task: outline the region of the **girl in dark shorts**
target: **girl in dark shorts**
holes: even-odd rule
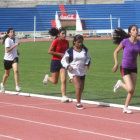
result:
[[[84,39],[82,35],[76,35],[74,38],[73,43],[73,47],[67,50],[61,61],[62,65],[66,68],[68,69],[68,74],[70,78],[74,84],[75,88],[75,92],[77,101],[76,108],[79,109],[84,109],[83,105],[81,104],[81,100],[83,89],[84,91],[85,80],[86,70],[90,69],[89,68],[90,62],[90,57],[88,51],[88,50],[83,44]]]
[[[128,93],[124,107],[123,112],[126,113],[132,113],[132,111],[128,109],[128,106],[132,97],[134,93],[136,83],[137,75],[137,57],[140,52],[140,42],[138,39],[137,41],[138,31],[138,27],[135,25],[131,25],[128,30],[129,35],[123,30],[120,28],[118,28],[115,30],[113,35],[114,43],[119,44],[119,45],[115,51],[114,52],[114,56],[115,64],[112,70],[114,72],[116,72],[118,68],[118,54],[123,48],[123,56],[122,63],[120,69],[124,82],[123,82],[120,80],[119,79],[114,87],[114,92],[117,92],[120,87],[124,88]]]
[[[51,65],[50,67],[50,71],[52,76],[50,77],[47,73],[45,76],[43,82],[45,84],[47,84],[48,81],[54,84],[57,84],[58,82],[59,75],[60,75],[61,83],[62,100],[60,101],[64,102],[68,102],[69,100],[69,99],[66,95],[66,69],[62,67],[61,62],[61,60],[65,52],[69,47],[69,43],[67,39],[66,41],[66,32],[65,27],[64,29],[63,27],[58,30],[57,28],[51,28],[49,32],[51,36],[55,36],[56,37],[53,41],[48,51],[48,53],[52,55]]]
[[[5,74],[3,75],[3,79],[1,85],[0,84],[1,88],[1,92],[4,93],[5,93],[5,86],[4,86],[6,81],[9,76],[10,72],[10,69],[13,68],[15,80],[16,87],[16,91],[19,91],[17,92],[21,91],[21,88],[19,86],[19,81],[18,66],[18,57],[19,53],[17,49],[18,45],[20,44],[17,38],[15,38],[15,32],[13,28],[9,28],[6,35],[3,39],[3,44],[5,44],[5,49],[4,62]]]

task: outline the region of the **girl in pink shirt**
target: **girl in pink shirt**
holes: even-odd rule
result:
[[[124,107],[123,112],[126,113],[132,113],[132,111],[128,109],[128,106],[132,97],[134,93],[136,83],[137,75],[137,57],[140,52],[140,42],[138,39],[137,41],[138,31],[138,27],[135,25],[131,25],[128,30],[128,34],[123,30],[120,28],[118,28],[115,30],[113,35],[114,43],[119,44],[119,45],[114,52],[114,56],[115,64],[112,70],[114,72],[116,72],[118,68],[118,54],[123,48],[123,57],[122,62],[120,68],[121,72],[124,82],[123,82],[120,80],[119,79],[114,87],[114,92],[118,92],[116,91],[121,87],[125,89],[128,93]]]

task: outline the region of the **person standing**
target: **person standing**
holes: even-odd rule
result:
[[[21,91],[21,88],[19,86],[19,79],[18,64],[18,59],[19,53],[17,49],[18,45],[20,44],[18,40],[15,36],[15,32],[13,28],[9,28],[7,32],[7,33],[3,39],[3,44],[5,44],[5,48],[4,63],[5,73],[4,73],[2,82],[0,86],[1,86],[1,92],[4,93],[5,93],[5,83],[7,79],[8,78],[10,73],[10,69],[13,68],[15,81],[16,87],[16,91],[19,91],[17,92]]]
[[[140,52],[140,42],[138,39],[137,41],[138,31],[138,27],[135,25],[131,25],[128,29],[128,34],[123,30],[120,28],[118,28],[115,30],[113,35],[114,43],[119,44],[119,46],[115,49],[114,53],[114,57],[115,63],[113,68],[112,71],[115,72],[117,71],[119,65],[118,58],[118,54],[123,48],[123,55],[122,62],[120,68],[121,73],[123,78],[123,81],[119,80],[117,82],[113,89],[115,93],[117,92],[120,87],[124,88],[128,93],[128,95],[127,95],[123,111],[125,113],[132,113],[132,112],[129,108],[128,110],[128,106],[131,100],[134,93],[135,88],[136,84],[137,76],[137,57]]]
[[[75,88],[75,92],[77,101],[76,108],[79,109],[84,109],[84,107],[81,103],[81,99],[82,93],[84,89],[85,79],[86,74],[86,70],[89,70],[90,62],[90,56],[88,52],[88,50],[83,44],[84,39],[83,36],[78,34],[78,35],[75,36],[73,40],[73,47],[69,48],[66,52],[61,61],[62,65],[68,70],[68,74],[70,78],[74,84]]]
[[[66,95],[66,69],[62,66],[61,61],[61,60],[64,55],[65,51],[69,48],[69,43],[67,39],[66,41],[66,32],[65,28],[61,27],[63,28],[58,29],[56,28],[52,28],[49,30],[49,34],[52,36],[55,36],[55,39],[53,40],[51,45],[48,51],[49,54],[52,55],[51,65],[50,67],[50,71],[52,76],[50,77],[47,73],[45,76],[43,81],[44,85],[46,85],[48,81],[54,84],[57,84],[58,82],[59,76],[60,74],[61,83],[61,87],[62,97],[61,101],[64,102],[68,102],[69,100],[69,99]]]

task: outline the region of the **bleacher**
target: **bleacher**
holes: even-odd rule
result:
[[[45,31],[49,30],[52,26],[51,25],[51,20],[54,20],[56,11],[60,11],[59,6],[60,5],[39,5],[35,7],[19,8],[0,8],[0,32],[4,32],[8,30],[7,29],[11,27],[15,28],[16,31],[33,31],[34,29],[34,16],[36,16],[36,30],[39,31]],[[140,11],[139,9],[140,5],[140,1],[127,1],[122,4],[92,4],[72,5],[65,5],[65,8],[67,12],[67,14],[69,14],[68,10],[77,10],[79,14],[80,18],[109,18],[112,13],[112,17],[116,17],[120,18],[120,24],[122,28],[127,29],[131,24],[135,24],[139,26],[140,28]],[[110,21],[108,20],[83,20],[86,30],[106,29],[110,29]],[[113,28],[115,28],[119,25],[117,25],[117,21],[113,20]]]
[[[34,22],[34,16],[32,16],[37,14],[36,8],[0,8],[0,32],[8,31],[6,30],[11,27],[11,28],[15,28],[17,32],[18,31],[33,31],[34,24],[33,20]]]
[[[114,17],[120,18],[120,23],[121,27],[127,29],[129,25],[134,24],[140,25],[140,20],[139,22],[140,16],[140,11],[138,7],[140,6],[140,4],[130,3],[132,4],[127,3],[125,4],[94,4],[81,6],[79,5],[66,5],[65,7],[67,11],[72,10],[77,10],[79,14],[80,18],[109,18],[111,13],[113,18]],[[110,21],[108,20],[83,20],[85,25],[86,30],[103,29],[110,29]],[[115,28],[119,25],[118,24],[117,20],[113,20],[113,28]],[[137,14],[137,18],[136,16]]]
[[[8,30],[7,29],[11,27],[15,29],[17,31],[34,31],[34,16],[36,16],[36,30],[39,31],[46,31],[50,29],[51,27],[51,20],[54,20],[55,16],[56,10],[59,10],[59,6],[57,5],[47,5],[43,6],[38,6],[34,8],[0,8],[0,32],[4,32]]]
[[[51,20],[54,20],[55,18],[56,11],[59,11],[59,5],[43,5],[45,6],[41,5],[38,5],[36,8],[37,12],[39,17],[37,17],[37,26],[36,24],[37,28],[37,31],[45,31],[49,30],[52,26],[51,24]]]

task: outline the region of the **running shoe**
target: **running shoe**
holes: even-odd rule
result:
[[[43,84],[46,85],[48,81],[48,74],[46,74],[43,81]]]
[[[115,86],[114,87],[113,91],[116,93],[120,87],[121,81],[122,80],[118,80]]]
[[[127,108],[124,108],[123,111],[123,113],[132,114],[132,111]]]
[[[67,96],[63,96],[61,99],[61,102],[66,103],[64,102],[69,102],[69,98]]]
[[[1,93],[5,93],[5,88],[3,84],[2,83],[0,84],[1,90],[0,91]]]
[[[16,86],[16,90],[17,92],[21,91],[21,88],[18,86]]]
[[[78,109],[84,109],[83,105],[81,104],[77,104],[76,107]]]

